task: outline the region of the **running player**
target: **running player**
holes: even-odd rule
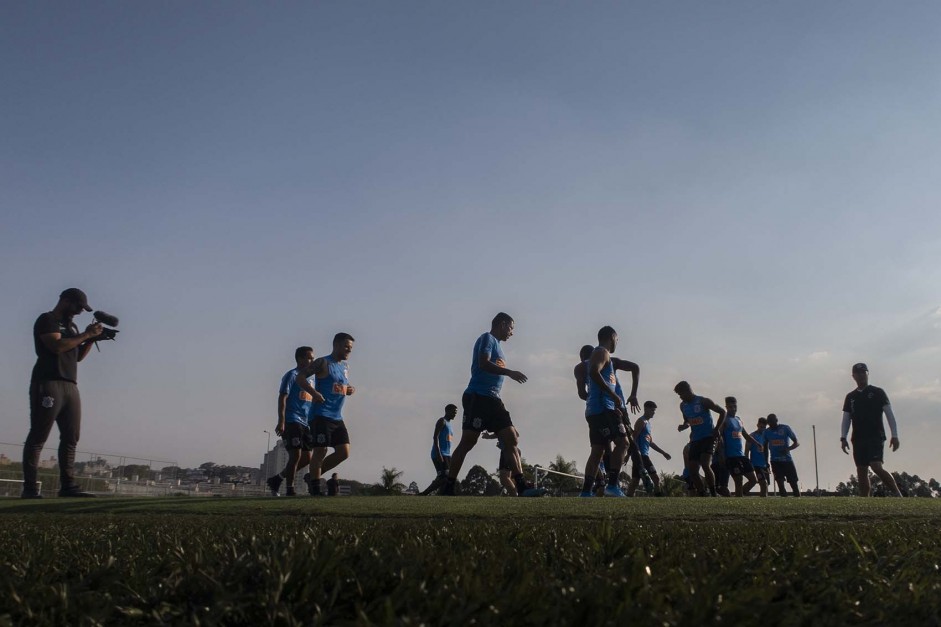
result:
[[[856,465],[860,496],[871,496],[871,483],[869,477],[869,467],[882,480],[891,496],[902,496],[893,476],[883,467],[884,444],[886,437],[883,421],[883,413],[889,424],[891,433],[890,447],[893,452],[899,450],[899,441],[896,420],[890,403],[885,391],[868,383],[868,367],[863,363],[856,363],[852,369],[852,375],[858,387],[848,394],[844,402],[841,432],[841,445],[843,452],[848,454],[847,434],[851,423],[853,428],[852,443],[854,461]]]
[[[309,493],[313,496],[321,496],[321,474],[335,468],[350,455],[349,435],[342,416],[342,410],[346,397],[355,394],[355,388],[348,381],[349,368],[347,361],[353,349],[354,339],[350,334],[341,332],[334,336],[331,354],[316,359],[307,369],[300,370],[296,380],[310,394],[319,393],[323,400],[314,403],[311,407],[311,431],[314,438],[314,450],[312,455],[308,485]],[[312,375],[316,377],[314,386],[302,376],[306,377]],[[327,457],[327,447],[333,448],[333,452]]]
[[[508,496],[517,496],[518,492],[515,484],[512,478],[513,462],[514,456],[521,459],[521,454],[518,448],[514,451],[507,451],[496,434],[489,432],[485,432],[481,434],[481,439],[491,439],[496,440],[496,444],[499,454],[497,470],[500,483]]]
[[[471,378],[462,398],[464,413],[461,439],[452,456],[448,479],[442,489],[442,495],[454,495],[456,479],[468,452],[473,449],[483,431],[495,432],[507,451],[517,451],[518,435],[513,426],[511,418],[500,397],[504,376],[522,384],[526,382],[528,378],[521,372],[505,368],[505,357],[500,344],[513,336],[515,323],[508,314],[500,312],[493,318],[490,331],[479,336],[474,345],[471,367]],[[519,495],[526,496],[526,487],[519,457],[514,454],[512,462],[513,481]]]
[[[611,355],[616,349],[619,337],[611,326],[605,326],[598,331],[599,345],[592,352],[588,365],[588,397],[586,403],[586,416],[589,426],[589,436],[591,452],[586,465],[582,496],[590,496],[595,475],[599,464],[609,443],[613,441],[614,447],[608,467],[608,481],[605,490],[605,496],[626,497],[618,484],[620,471],[629,443],[627,426],[624,422],[627,412],[625,402],[617,392],[616,364]],[[632,411],[639,411],[636,394],[639,377],[639,365],[619,359],[623,369],[633,372],[633,382],[631,394],[627,400]]]
[[[420,495],[425,496],[430,494],[440,488],[447,479],[447,473],[451,455],[451,444],[453,436],[453,430],[450,423],[457,414],[457,406],[449,403],[445,408],[445,415],[437,420],[435,425],[431,453],[431,459],[436,471],[436,477],[433,481]]]
[[[681,380],[673,390],[681,399],[680,408],[684,422],[678,426],[677,431],[691,429],[688,466],[693,483],[700,495],[704,495],[716,496],[716,488],[715,477],[710,467],[712,455],[715,449],[717,436],[727,413],[711,400],[694,394],[689,383]],[[716,412],[719,416],[718,421],[714,422],[711,412]],[[700,467],[703,472],[703,477],[699,476]]]
[[[311,394],[301,388],[296,381],[298,372],[309,367],[314,362],[313,347],[303,346],[296,349],[295,354],[296,367],[284,374],[281,381],[278,399],[278,421],[274,432],[283,438],[284,446],[288,453],[288,460],[284,469],[278,474],[268,478],[266,482],[269,489],[274,496],[279,496],[282,482],[287,481],[286,496],[295,496],[295,473],[310,463],[313,440],[309,426],[308,416],[313,400],[323,398],[319,393]]]
[[[769,476],[768,463],[769,454],[765,436],[767,422],[764,417],[760,417],[757,422],[757,429],[749,435],[761,446],[758,446],[752,443],[749,447],[750,460],[756,477],[756,481],[749,480],[743,487],[743,493],[747,495],[756,483],[760,486],[760,497],[767,497],[768,493]]]
[[[757,482],[756,474],[749,459],[745,453],[745,441],[747,440],[752,447],[757,447],[759,451],[763,451],[762,444],[745,431],[741,420],[737,415],[737,401],[735,397],[730,396],[725,399],[727,415],[723,425],[722,432],[726,466],[734,483],[736,497],[743,497],[743,478],[747,478],[752,485]]]
[[[627,494],[633,496],[640,480],[642,470],[647,472],[652,482],[653,491],[645,486],[646,490],[658,496],[663,496],[660,486],[660,478],[654,465],[649,455],[650,449],[657,450],[668,462],[671,458],[670,454],[659,447],[652,441],[652,430],[650,422],[656,413],[657,406],[655,402],[647,400],[643,406],[644,413],[636,421],[634,427],[634,441],[633,446],[637,447],[641,462],[632,464],[632,475]]]
[[[788,425],[779,424],[776,414],[769,414],[767,418],[767,428],[765,434],[765,440],[770,451],[771,467],[780,496],[786,496],[785,481],[789,484],[795,497],[799,497],[798,477],[794,463],[790,452],[798,447],[799,443],[793,431]]]

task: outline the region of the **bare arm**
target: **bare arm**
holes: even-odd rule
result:
[[[443,461],[443,455],[441,454],[439,442],[439,436],[443,428],[443,419],[439,418],[436,423],[433,436],[433,452],[436,457],[439,461]]]
[[[751,444],[758,447],[759,451],[763,451],[764,449],[763,445],[754,438],[748,432],[743,429],[742,432],[744,438]]]
[[[101,334],[103,326],[99,323],[89,324],[84,333],[68,338],[63,338],[61,333],[57,332],[44,334],[40,335],[40,339],[44,346],[50,351],[56,354],[60,354],[68,352],[79,347],[87,342],[90,343],[85,348],[85,355],[90,347],[91,340]]]
[[[581,400],[586,401],[588,397],[587,390],[586,368],[583,361],[575,366],[574,370],[574,374],[576,382],[578,395]]]
[[[718,435],[724,423],[726,415],[726,411],[711,400],[707,398],[703,398],[703,406],[709,410],[716,412],[719,416],[713,431],[713,435]]]
[[[636,412],[640,409],[637,399],[637,393],[639,382],[640,369],[638,364],[630,361],[612,357],[612,361],[616,370],[629,371],[632,376],[632,382],[631,391],[627,399],[632,409]]]
[[[487,353],[480,353],[478,357],[478,365],[480,369],[488,373],[506,376],[519,383],[523,383],[527,381],[527,377],[523,373],[502,367],[491,361]]]
[[[615,407],[620,411],[623,407],[623,402],[611,387],[604,379],[601,373],[609,358],[608,350],[600,348],[594,351],[590,359],[588,368],[591,379],[595,384],[599,385],[603,393],[613,399],[615,403]]]
[[[307,379],[312,375],[322,377],[327,375],[328,371],[328,366],[326,362],[323,358],[319,358],[308,367],[302,370],[299,369],[295,380],[299,387],[310,395],[315,402],[320,403],[324,402],[325,398]]]
[[[650,448],[658,452],[665,457],[666,460],[671,460],[671,455],[667,452],[662,449],[658,446],[652,441],[650,443]]]

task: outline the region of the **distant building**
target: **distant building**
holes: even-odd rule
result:
[[[6,454],[0,453],[0,465],[8,465],[12,463],[12,461]]]
[[[275,447],[264,455],[262,463],[259,468],[260,476],[260,483],[262,483],[268,478],[278,473],[286,466],[288,459],[288,454],[283,442],[280,438],[276,443]]]
[[[39,463],[39,468],[48,469],[52,469],[56,468],[58,464],[57,460],[55,456],[50,456],[49,460],[41,460]]]

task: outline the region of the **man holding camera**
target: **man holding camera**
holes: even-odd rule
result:
[[[58,425],[60,436],[58,455],[60,474],[59,497],[85,497],[94,495],[80,490],[74,480],[73,471],[75,452],[80,433],[81,405],[77,382],[77,364],[87,356],[93,344],[103,332],[103,325],[95,321],[80,333],[72,318],[84,311],[91,312],[85,293],[77,288],[69,288],[62,292],[54,309],[39,316],[34,325],[33,334],[37,361],[32,371],[29,394],[30,404],[30,430],[23,449],[23,487],[22,498],[41,498],[37,483],[37,471],[42,449],[54,423]]]

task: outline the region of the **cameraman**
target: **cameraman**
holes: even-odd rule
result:
[[[30,430],[23,449],[23,487],[22,498],[42,498],[37,486],[37,469],[42,449],[50,433],[53,423],[57,423],[60,434],[60,443],[58,451],[60,474],[59,497],[85,497],[94,495],[81,491],[74,481],[73,469],[76,446],[79,439],[81,416],[81,405],[77,382],[77,363],[85,358],[95,340],[102,332],[102,325],[97,322],[88,325],[84,333],[80,333],[72,320],[83,311],[91,312],[85,293],[77,288],[69,288],[61,293],[57,304],[52,311],[40,315],[34,325],[33,334],[37,360],[32,372],[29,394],[30,402]]]

